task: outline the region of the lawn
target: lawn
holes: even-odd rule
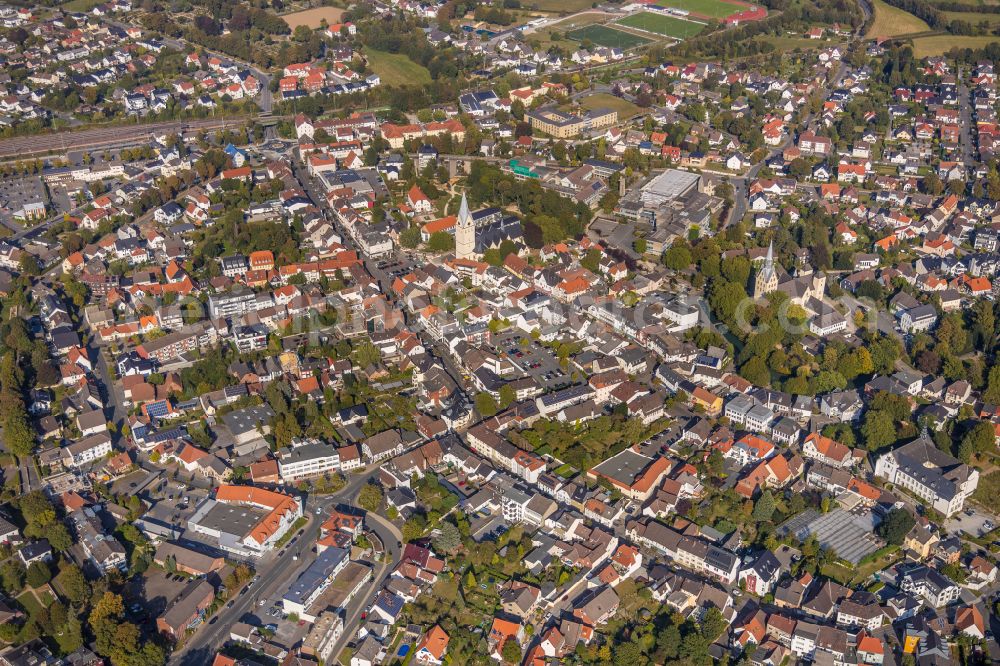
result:
[[[609,108],[617,111],[618,115],[619,121],[634,115],[639,112],[639,107],[632,103],[626,100],[607,93],[598,93],[584,97],[579,100],[580,107],[587,110],[591,110],[601,108]]]
[[[1000,37],[992,36],[966,36],[944,35],[933,35],[935,36],[920,37],[913,40],[914,55],[919,58],[944,54],[954,48],[963,48],[978,49],[995,42],[1000,41]]]
[[[985,475],[981,477],[974,493],[972,499],[994,513],[1000,513],[1000,469]]]
[[[390,86],[411,85],[425,85],[430,83],[431,79],[430,74],[426,67],[412,61],[405,55],[367,49],[365,53],[370,67],[380,78],[383,84]]]
[[[553,473],[562,478],[567,479],[576,474],[577,470],[571,465],[564,463],[554,470],[553,469]]]
[[[105,1],[103,0],[71,0],[63,4],[60,8],[65,11],[72,12],[88,12],[98,5]]]
[[[676,17],[650,12],[640,12],[617,21],[618,24],[679,39],[684,39],[695,36],[705,28],[704,24],[684,20]]]
[[[745,7],[720,0],[659,0],[656,4],[661,6],[674,8],[698,14],[702,16],[721,19],[737,13],[745,9]]]
[[[887,4],[882,0],[874,0],[875,18],[867,34],[868,37],[890,37],[926,31],[930,29],[927,23],[921,19],[907,12]]]
[[[15,599],[23,606],[30,616],[37,616],[38,612],[44,608],[35,595],[31,590],[26,591]]]
[[[566,33],[567,37],[580,42],[587,40],[598,46],[613,47],[627,49],[643,45],[651,41],[646,38],[602,25],[591,25]]]

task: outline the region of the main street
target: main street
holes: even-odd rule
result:
[[[393,279],[372,259],[364,256],[355,246],[349,234],[339,223],[335,216],[331,215],[323,193],[319,190],[314,179],[304,169],[294,157],[291,161],[293,173],[313,203],[326,213],[346,246],[358,252],[367,271],[377,282],[382,292],[391,303],[395,303],[391,289]],[[459,389],[465,392],[467,383],[462,373],[448,353],[422,330],[416,330],[417,333],[430,356],[440,360],[445,371]],[[437,354],[429,353],[436,350]]]
[[[243,621],[262,626],[269,621],[264,611],[272,605],[272,601],[280,599],[293,581],[315,558],[312,554],[312,546],[317,540],[322,523],[329,514],[329,509],[338,504],[351,503],[362,487],[378,474],[376,467],[361,473],[350,476],[347,485],[339,491],[329,495],[308,497],[303,514],[310,520],[295,539],[294,545],[290,542],[278,552],[265,555],[255,564],[259,580],[248,585],[245,592],[238,594],[220,610],[208,624],[201,627],[180,650],[171,656],[171,662],[188,666],[201,666],[210,662],[218,650],[227,640],[233,623]],[[352,603],[345,621],[347,627],[357,627],[361,609],[366,608],[401,556],[401,534],[389,521],[369,513],[366,517],[366,529],[374,533],[383,544],[389,559],[385,566],[376,565],[375,582],[368,588],[366,593]],[[345,638],[352,632],[345,628]]]
[[[976,163],[977,149],[973,137],[973,130],[975,123],[972,116],[973,98],[966,81],[967,73],[959,66],[957,73],[958,86],[957,91],[960,115],[960,139],[962,162],[966,168]]]

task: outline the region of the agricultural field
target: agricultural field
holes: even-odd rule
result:
[[[949,22],[956,20],[966,21],[975,26],[985,22],[992,26],[1000,24],[1000,13],[974,12],[962,12],[946,11],[942,12]]]
[[[318,7],[301,11],[283,15],[281,17],[289,26],[293,31],[298,26],[303,25],[312,29],[317,29],[321,27],[323,19],[329,24],[334,24],[339,22],[345,10],[334,7]]]
[[[619,120],[631,117],[639,112],[639,107],[625,99],[606,93],[596,93],[579,99],[579,106],[585,110],[592,110],[602,108],[607,108],[617,111]]]
[[[619,20],[617,23],[625,26],[659,34],[677,39],[686,39],[697,35],[705,28],[704,24],[694,22],[662,14],[650,12],[641,12]]]
[[[977,49],[1000,40],[997,36],[967,36],[945,35],[931,35],[933,36],[920,37],[913,40],[914,55],[919,58],[945,54],[953,48],[966,48]]]
[[[652,40],[633,34],[602,25],[590,25],[567,33],[566,36],[570,39],[581,42],[587,40],[598,46],[613,47],[628,49],[646,44]]]
[[[927,31],[931,28],[921,19],[900,9],[887,4],[881,0],[873,0],[875,14],[875,18],[867,34],[868,37],[891,37]]]
[[[656,4],[661,6],[674,8],[700,15],[705,17],[722,19],[746,9],[745,5],[727,2],[720,0],[659,0]]]
[[[529,0],[522,3],[522,7],[526,9],[533,9],[539,11],[551,13],[565,14],[579,12],[593,7],[593,0]]]
[[[422,85],[430,83],[431,79],[430,74],[426,67],[414,62],[405,55],[367,49],[365,53],[369,65],[374,72],[379,75],[383,84],[391,86],[396,85]]]

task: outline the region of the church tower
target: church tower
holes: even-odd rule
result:
[[[776,290],[778,286],[778,277],[775,269],[773,253],[773,240],[768,249],[764,264],[760,270],[756,273],[755,277],[753,298],[758,299]]]
[[[457,217],[455,234],[456,246],[456,258],[461,259],[472,259],[475,255],[475,225],[470,212],[465,194],[463,193],[460,209]]]

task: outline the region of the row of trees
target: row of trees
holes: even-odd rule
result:
[[[16,351],[7,351],[0,360],[0,418],[5,442],[9,451],[20,457],[29,456],[34,447],[34,434],[25,407],[23,395],[23,374],[18,365]]]

